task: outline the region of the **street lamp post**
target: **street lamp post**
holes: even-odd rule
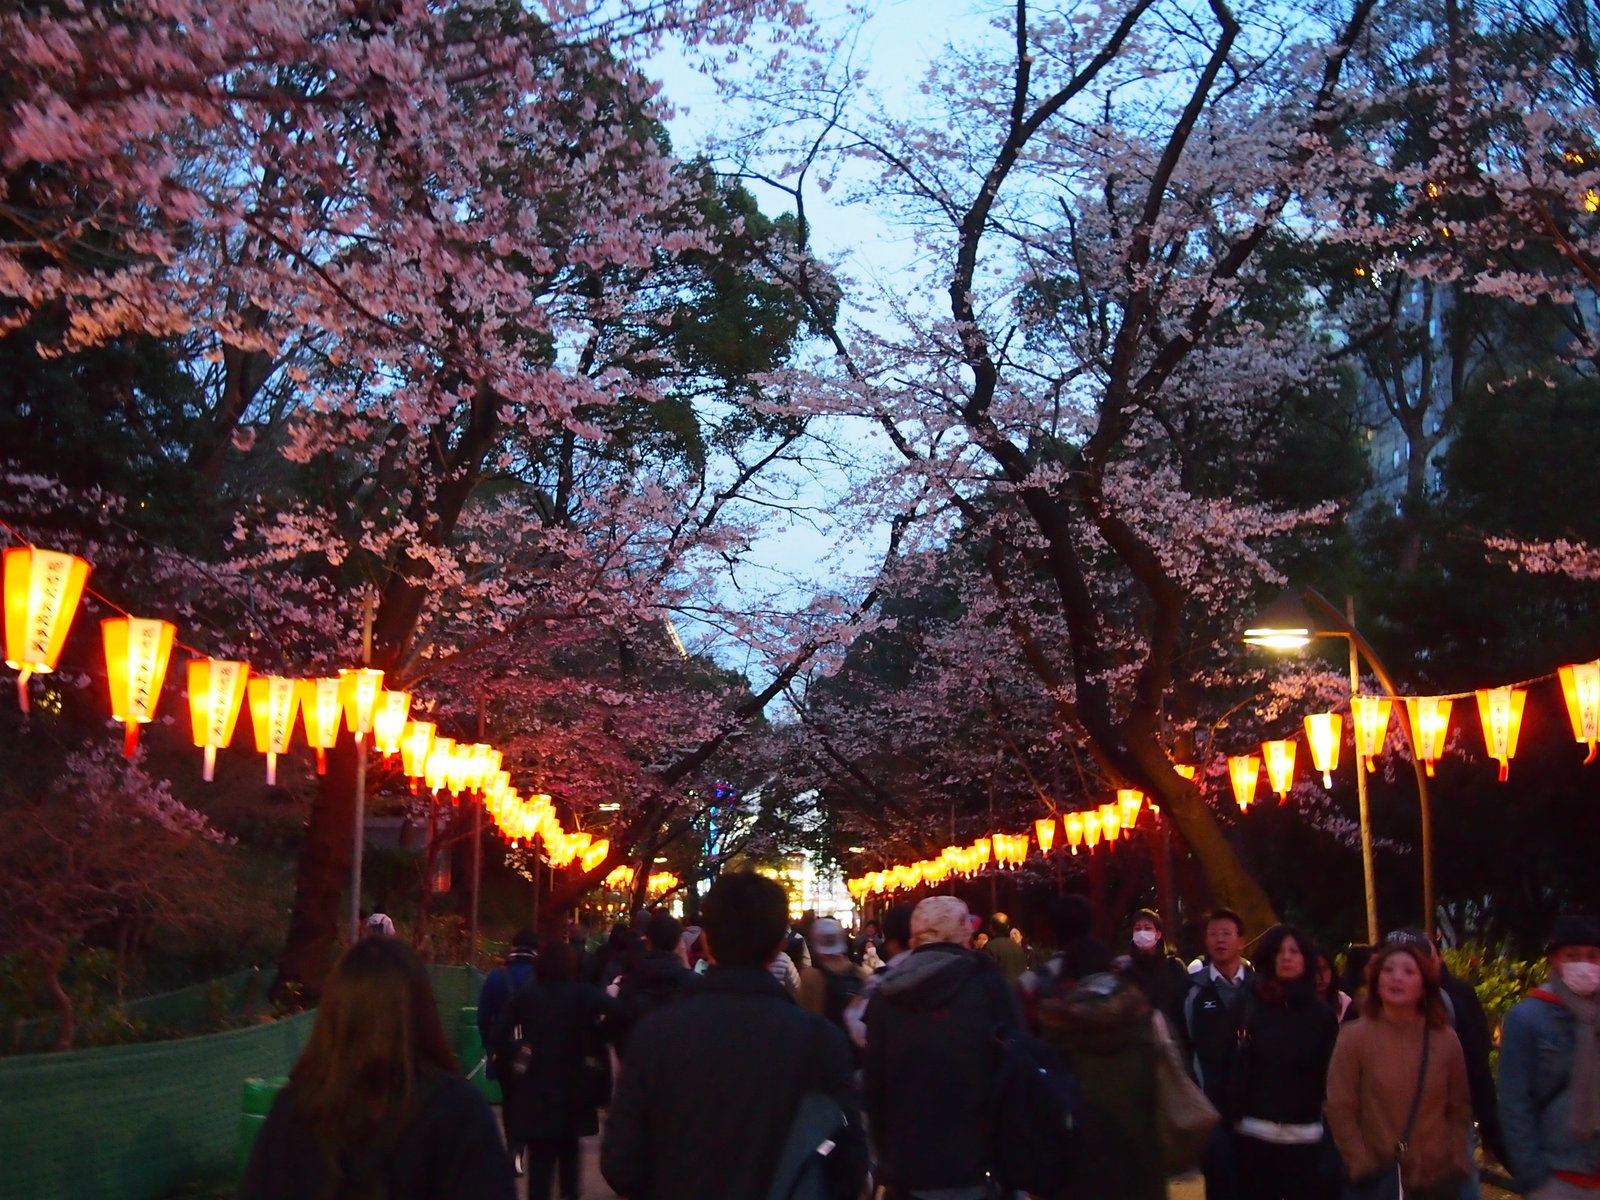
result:
[[[1353,598],[1347,597],[1344,611],[1315,589],[1308,586],[1284,594],[1258,617],[1243,639],[1248,643],[1279,650],[1304,648],[1313,637],[1343,637],[1349,645],[1350,684],[1352,699],[1361,695],[1360,680],[1361,660],[1364,656],[1387,696],[1403,708],[1390,674],[1372,646],[1356,627]],[[1412,751],[1412,764],[1418,790],[1421,841],[1424,930],[1431,939],[1435,928],[1434,878],[1430,791],[1412,723],[1400,714]],[[1368,943],[1376,944],[1380,936],[1366,770],[1358,756],[1355,766],[1364,879]],[[1311,618],[1303,602],[1313,605],[1333,628],[1319,627]]]

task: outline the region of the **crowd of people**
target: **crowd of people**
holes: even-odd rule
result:
[[[500,1127],[451,1057],[420,962],[394,939],[366,938],[348,951],[327,985],[309,1044],[256,1143],[241,1196],[508,1198],[524,1174],[529,1200],[579,1200],[581,1138],[601,1132],[600,1173],[625,1200],[856,1200],[991,1200],[1023,1194],[1014,1169],[1032,1112],[1015,1109],[1016,1063],[1058,1085],[1043,1101],[1063,1149],[1044,1185],[1030,1177],[1027,1194],[1071,1200],[1160,1200],[1174,1171],[1198,1167],[1208,1200],[1462,1200],[1479,1195],[1478,1152],[1502,1165],[1529,1200],[1600,1200],[1600,919],[1562,917],[1548,940],[1549,977],[1506,1016],[1497,1048],[1474,989],[1451,975],[1430,938],[1408,929],[1345,952],[1343,969],[1303,931],[1281,924],[1250,940],[1238,915],[1217,909],[1202,923],[1203,955],[1189,964],[1174,954],[1155,911],[1135,912],[1123,947],[1096,942],[1082,897],[1056,897],[1035,932],[1053,948],[1036,954],[1004,913],[979,921],[955,895],[890,908],[853,935],[827,916],[792,929],[784,890],[759,874],[727,873],[708,891],[697,926],[651,910],[591,952],[571,938],[520,934],[482,989],[478,1022],[504,1096]]]

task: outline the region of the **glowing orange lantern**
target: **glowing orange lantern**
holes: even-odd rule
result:
[[[125,756],[131,758],[137,750],[139,725],[150,722],[154,718],[176,631],[175,625],[161,620],[121,617],[103,620],[102,629],[113,717],[125,724]]]
[[[1114,843],[1118,838],[1121,828],[1121,818],[1119,806],[1115,803],[1108,803],[1100,806],[1099,811],[1100,824],[1102,833],[1107,843]]]
[[[979,865],[986,865],[990,861],[992,849],[992,843],[990,838],[977,838],[972,845],[976,860]]]
[[[402,691],[383,690],[379,695],[373,718],[374,747],[384,756],[386,762],[400,750],[403,734],[408,720],[411,697],[410,693]]]
[[[249,678],[249,668],[245,663],[207,658],[190,660],[188,664],[188,688],[194,744],[204,751],[202,779],[208,782],[213,781],[216,751],[230,744],[245,695]]]
[[[1439,697],[1406,697],[1406,704],[1418,754],[1423,760],[1427,776],[1435,774],[1435,762],[1442,756],[1448,732],[1448,724],[1452,703],[1451,699]]]
[[[1227,759],[1230,780],[1237,804],[1241,812],[1247,811],[1253,802],[1259,781],[1260,759],[1254,755],[1232,756]]]
[[[266,755],[266,781],[269,786],[275,786],[277,756],[287,752],[293,734],[300,698],[300,690],[295,680],[282,677],[258,676],[248,679],[247,690],[257,751]]]
[[[1343,718],[1340,714],[1328,712],[1307,715],[1304,719],[1307,743],[1310,751],[1314,768],[1322,774],[1325,787],[1331,788],[1332,783],[1331,772],[1337,768],[1341,751]]]
[[[1191,782],[1196,780],[1198,772],[1197,766],[1191,764],[1175,763],[1172,766],[1173,771],[1181,777]]]
[[[1498,779],[1502,782],[1508,779],[1509,762],[1516,752],[1526,697],[1525,689],[1505,687],[1477,690],[1476,695],[1487,753],[1499,763]]]
[[[1357,754],[1368,772],[1376,771],[1376,757],[1385,747],[1392,706],[1392,701],[1386,698],[1355,696],[1351,702],[1353,727]]]
[[[436,732],[436,725],[431,722],[408,721],[404,727],[400,739],[403,772],[409,777],[411,793],[416,795],[418,780],[425,776],[428,757]]]
[[[341,707],[341,680],[336,677],[324,677],[300,681],[301,695],[300,705],[306,731],[307,743],[316,752],[317,772],[320,776],[326,773],[326,751],[336,745]]]
[[[1600,743],[1600,659],[1593,662],[1564,666],[1559,669],[1559,675],[1575,740],[1589,746],[1585,764],[1595,761]]]
[[[6,666],[19,670],[18,697],[22,711],[29,711],[28,681],[33,674],[47,674],[54,670],[91,569],[87,561],[72,555],[33,548],[11,548],[4,553],[4,625]]]
[[[1099,843],[1102,833],[1101,814],[1096,810],[1087,810],[1083,814],[1084,839],[1086,847],[1092,851]]]
[[[1146,799],[1145,794],[1137,789],[1124,788],[1118,790],[1117,794],[1121,826],[1125,829],[1131,829],[1136,826],[1138,817]]]
[[[447,787],[449,773],[455,754],[455,742],[452,738],[435,736],[424,764],[424,781],[427,787],[435,793]]]
[[[339,699],[345,714],[347,727],[360,745],[371,730],[379,696],[382,690],[383,671],[365,667],[339,670]]]
[[[1263,758],[1270,785],[1280,798],[1280,804],[1286,801],[1288,791],[1292,788],[1297,745],[1291,740],[1270,740],[1262,742]]]
[[[1082,814],[1078,812],[1069,812],[1063,818],[1063,826],[1071,853],[1077,855],[1079,846],[1083,843],[1086,834],[1085,823]]]
[[[609,839],[601,839],[594,842],[581,853],[581,865],[584,872],[590,872],[602,865],[609,854]]]
[[[1052,848],[1056,830],[1056,821],[1055,816],[1040,818],[1035,820],[1035,834],[1042,854],[1048,856]]]

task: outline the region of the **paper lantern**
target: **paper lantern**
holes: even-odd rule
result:
[[[1357,755],[1369,773],[1376,770],[1376,756],[1384,751],[1392,706],[1392,700],[1385,698],[1354,696],[1351,702],[1353,728]]]
[[[448,776],[454,758],[455,744],[453,739],[436,735],[427,756],[424,766],[424,781],[427,787],[435,793],[446,788],[448,784]]]
[[[1099,843],[1102,833],[1101,815],[1097,810],[1088,810],[1083,813],[1084,842],[1087,848],[1092,851]]]
[[[972,845],[975,859],[979,865],[986,865],[990,861],[992,850],[992,842],[989,837],[976,839]]]
[[[409,777],[411,794],[417,794],[418,780],[425,776],[428,757],[436,732],[436,725],[431,722],[410,721],[404,727],[400,741],[403,771]]]
[[[373,730],[374,746],[384,757],[386,762],[399,751],[404,731],[408,720],[411,697],[410,692],[385,690],[380,693],[373,719]]]
[[[194,744],[203,749],[203,781],[213,781],[216,751],[230,744],[249,682],[249,667],[241,662],[208,658],[190,660],[188,664],[188,688]]]
[[[1063,820],[1063,827],[1072,854],[1077,855],[1079,847],[1083,842],[1086,835],[1085,824],[1082,813],[1076,812],[1071,812],[1064,815]]]
[[[301,696],[300,704],[308,745],[315,751],[318,775],[326,774],[326,751],[336,745],[341,709],[341,680],[337,677],[322,677],[300,681]]]
[[[1564,666],[1559,669],[1559,676],[1575,740],[1588,746],[1586,764],[1594,762],[1600,742],[1600,659],[1593,662]]]
[[[161,620],[120,617],[102,621],[102,631],[113,717],[125,724],[124,756],[132,758],[137,750],[139,725],[150,722],[154,718],[176,631],[175,625]]]
[[[1499,763],[1498,779],[1502,782],[1507,781],[1510,760],[1516,753],[1527,690],[1505,686],[1489,689],[1477,689],[1476,696],[1487,753]]]
[[[1443,753],[1448,732],[1448,724],[1452,703],[1452,699],[1439,697],[1407,697],[1406,703],[1417,752],[1422,759],[1428,776],[1434,775],[1436,761]]]
[[[595,870],[602,865],[609,854],[609,839],[601,839],[592,843],[581,853],[580,860],[582,869],[585,873]]]
[[[1141,810],[1146,800],[1145,793],[1136,789],[1124,788],[1117,791],[1117,801],[1120,812],[1120,821],[1122,828],[1130,830],[1135,827]]]
[[[301,692],[296,680],[282,677],[256,676],[248,680],[247,690],[257,751],[266,755],[266,781],[269,786],[275,786],[277,757],[288,750],[295,726]]]
[[[1055,816],[1036,819],[1035,824],[1035,835],[1041,850],[1042,855],[1048,856],[1052,848],[1056,830],[1056,821]]]
[[[1262,742],[1263,760],[1271,787],[1280,796],[1280,804],[1286,801],[1288,791],[1292,788],[1296,755],[1296,744],[1290,740],[1270,740]]]
[[[1322,774],[1325,787],[1332,788],[1331,772],[1337,768],[1341,751],[1343,718],[1340,714],[1328,712],[1307,715],[1304,719],[1306,738],[1314,768]]]
[[[1100,806],[1099,813],[1101,831],[1107,843],[1113,843],[1117,840],[1121,830],[1121,817],[1119,805],[1115,803],[1108,803]]]
[[[4,551],[4,625],[6,665],[19,671],[17,685],[19,705],[25,713],[30,709],[27,683],[33,674],[46,674],[54,671],[91,568],[86,561],[73,555],[33,548],[14,548]]]
[[[359,746],[371,730],[379,696],[382,690],[383,671],[365,667],[339,670],[339,697],[349,731],[355,735]]]
[[[1253,802],[1259,780],[1260,760],[1256,755],[1230,756],[1227,761],[1230,780],[1236,801],[1241,812],[1247,811]]]

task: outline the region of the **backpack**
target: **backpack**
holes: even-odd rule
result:
[[[850,1002],[858,996],[862,989],[863,981],[855,971],[839,972],[823,968],[825,992],[823,1016],[834,1025],[844,1028],[844,1014]]]
[[[1042,1200],[1053,1200],[1067,1193],[1076,1148],[1088,1111],[1077,1080],[1058,1051],[1037,1037],[1014,1027],[997,1031],[998,1061],[993,1104],[993,1160],[996,1175],[1008,1189],[1023,1190]]]

